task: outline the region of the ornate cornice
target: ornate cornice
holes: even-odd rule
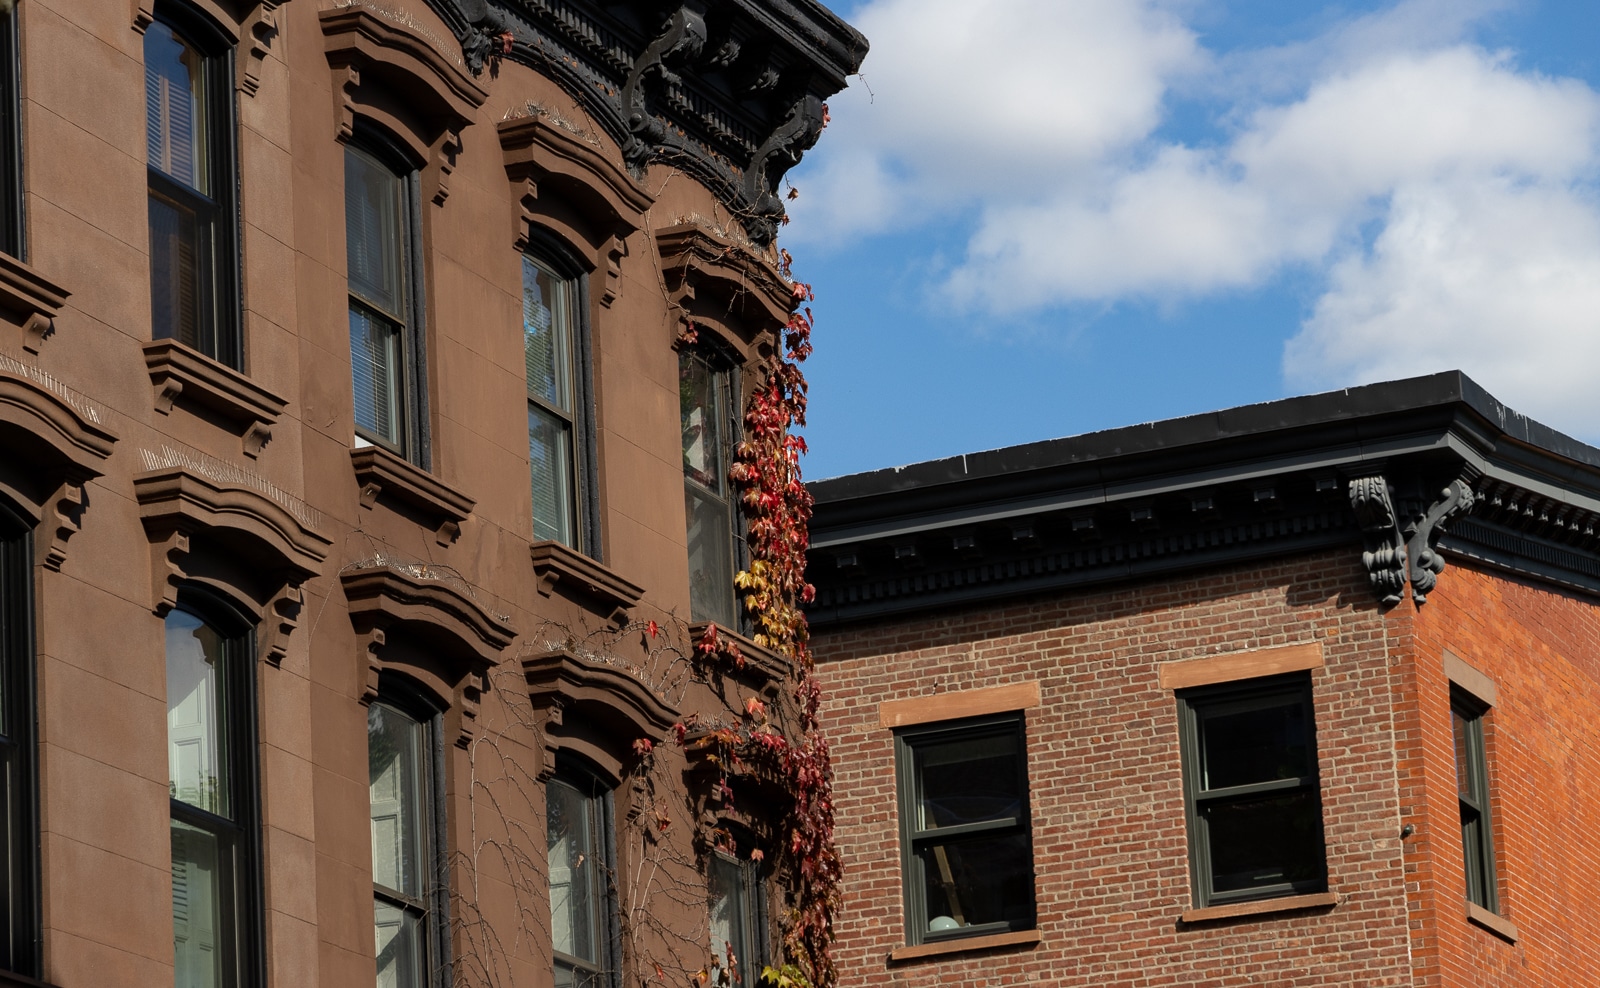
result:
[[[635,172],[658,160],[682,169],[703,182],[737,215],[756,243],[771,243],[785,210],[776,192],[784,175],[815,142],[825,123],[822,101],[843,88],[867,51],[866,39],[813,0],[639,0],[602,4],[580,0],[429,0],[461,42],[466,66],[480,74],[498,57],[525,64],[558,83],[606,132]]]

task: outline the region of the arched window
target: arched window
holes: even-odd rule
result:
[[[159,3],[144,36],[149,204],[152,333],[155,339],[173,338],[233,368],[243,367],[238,288],[235,141],[231,46],[220,30],[182,3]]]
[[[5,918],[0,928],[0,970],[37,977],[39,958],[37,937],[39,926],[36,744],[35,740],[34,661],[32,634],[32,590],[31,541],[27,527],[19,518],[0,507],[0,908]]]
[[[165,617],[175,965],[177,985],[223,988],[257,983],[260,969],[259,828],[253,638],[250,628],[221,602],[186,591]]]
[[[442,760],[438,713],[386,678],[378,699],[368,705],[369,772],[377,969],[377,984],[386,988],[425,988],[433,983],[449,984],[448,975],[433,976],[446,968],[441,896],[444,885],[439,829],[435,819],[442,806],[438,784]]]
[[[618,983],[618,945],[616,941],[616,908],[610,871],[613,865],[614,833],[612,790],[603,779],[576,758],[563,754],[557,765],[556,775],[547,782],[547,859],[556,988],[614,988]]]

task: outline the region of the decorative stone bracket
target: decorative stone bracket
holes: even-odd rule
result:
[[[658,696],[627,667],[587,657],[562,649],[524,659],[523,668],[533,708],[542,713],[541,729],[545,740],[542,763],[537,773],[542,780],[553,774],[557,750],[572,747],[620,777],[622,764],[632,756],[634,741],[643,738],[658,742],[680,718],[677,709]],[[567,710],[588,730],[577,731],[578,724],[566,722]]]
[[[1399,603],[1409,579],[1413,601],[1423,605],[1446,565],[1437,548],[1438,540],[1452,519],[1470,511],[1477,500],[1467,476],[1453,480],[1430,498],[1426,496],[1403,498],[1397,511],[1393,488],[1383,473],[1376,473],[1351,478],[1348,483],[1350,502],[1366,544],[1362,558],[1372,589],[1386,608]]]
[[[243,454],[255,459],[271,437],[271,430],[287,404],[285,400],[262,387],[243,374],[175,340],[163,339],[143,344],[145,360],[154,389],[155,410],[160,414],[170,415],[175,404],[180,403],[207,409],[229,423],[240,436]]]
[[[395,454],[378,446],[352,448],[350,455],[359,489],[360,506],[370,510],[382,499],[411,508],[422,516],[426,525],[433,529],[436,542],[442,546],[450,546],[458,538],[462,525],[474,510],[475,501]]]
[[[489,94],[450,63],[429,42],[400,21],[381,18],[373,10],[359,5],[320,11],[325,54],[333,76],[333,91],[337,124],[336,137],[342,142],[353,136],[356,115],[370,114],[385,122],[426,162],[432,201],[441,206],[448,197],[450,177],[462,147],[460,132],[473,122],[473,115],[486,101]],[[367,94],[369,86],[385,91],[407,114],[404,119],[392,117]]]
[[[233,4],[242,12],[238,14],[239,34],[237,48],[238,90],[253,97],[259,90],[262,65],[278,32],[278,26],[275,11],[289,0],[238,0]],[[132,0],[132,26],[142,34],[154,19],[155,0]]]
[[[793,663],[784,656],[720,625],[715,625],[717,638],[736,644],[745,661],[743,669],[737,670],[732,674],[746,681],[770,698],[775,697],[780,685],[788,680],[793,672]],[[688,632],[691,642],[700,642],[715,622],[701,622],[688,625]]]
[[[26,352],[37,354],[46,338],[54,333],[54,322],[70,293],[44,277],[31,267],[8,255],[0,252],[0,318],[20,330],[20,345]]]
[[[591,612],[599,615],[614,627],[621,627],[626,623],[629,612],[643,596],[644,589],[592,559],[561,543],[553,541],[543,541],[532,544],[530,553],[539,593],[549,598],[557,588]]]
[[[490,613],[464,589],[447,582],[450,571],[419,564],[404,566],[382,563],[343,572],[341,578],[358,642],[357,659],[362,704],[378,699],[381,673],[386,668],[402,669],[453,701],[452,708],[458,715],[455,744],[466,749],[475,735],[479,699],[487,684],[487,674],[517,635],[509,620]],[[399,651],[392,646],[407,638],[418,647]]]

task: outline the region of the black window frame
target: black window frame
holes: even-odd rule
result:
[[[1492,913],[1499,912],[1499,894],[1494,845],[1494,833],[1489,770],[1484,725],[1490,706],[1468,692],[1452,686],[1450,693],[1453,749],[1455,755],[1458,803],[1460,815],[1466,894],[1468,901]],[[1460,755],[1467,755],[1467,766],[1460,765]],[[1469,791],[1461,791],[1463,781]]]
[[[912,726],[895,731],[896,778],[905,934],[905,944],[913,946],[1037,929],[1037,872],[1034,861],[1031,821],[1031,792],[1028,775],[1026,715],[1023,710]],[[936,843],[945,845],[969,839],[990,840],[1014,836],[1023,836],[1030,873],[1029,898],[1025,911],[1010,920],[965,925],[954,930],[930,931],[922,848]],[[916,823],[921,788],[917,757],[918,746],[1001,737],[1009,735],[1016,741],[1017,784],[1020,797],[1017,816],[955,827],[919,829]]]
[[[0,929],[0,970],[35,979],[42,973],[42,904],[41,900],[37,728],[36,658],[33,622],[34,603],[32,530],[24,518],[0,501],[0,679],[0,818],[0,901],[8,920]]]
[[[229,901],[222,910],[227,933],[219,947],[224,953],[222,988],[245,988],[266,983],[265,927],[258,721],[258,695],[255,623],[231,602],[205,587],[189,586],[180,589],[176,610],[195,617],[225,637],[225,661],[232,667],[224,677],[227,759],[231,782],[232,820],[179,800],[174,792],[169,799],[171,820],[201,830],[228,842],[232,859],[218,883]]]
[[[742,605],[743,598],[734,581],[735,576],[749,565],[747,544],[739,491],[727,475],[742,437],[742,378],[740,364],[727,349],[702,337],[696,344],[685,346],[679,349],[680,383],[684,360],[695,360],[703,364],[712,375],[721,377],[724,395],[721,413],[724,435],[722,452],[722,480],[727,493],[720,494],[691,477],[685,463],[684,484],[686,507],[686,547],[693,552],[687,541],[692,525],[692,517],[686,501],[697,493],[724,503],[729,517],[728,529],[729,545],[728,600],[719,602],[727,608],[726,614],[709,613],[698,608],[693,583],[694,570],[689,569],[691,623],[713,622],[733,630],[748,631],[750,623]],[[684,410],[680,390],[680,417]]]
[[[17,7],[14,2],[11,9],[0,16],[0,252],[25,261],[27,252],[23,174],[23,140],[21,124],[21,63]]]
[[[1195,909],[1328,891],[1327,849],[1317,751],[1315,711],[1311,676],[1307,671],[1196,687],[1177,691],[1183,783],[1193,901]],[[1249,889],[1215,890],[1211,854],[1211,826],[1205,809],[1277,793],[1310,792],[1312,799],[1316,843],[1320,850],[1320,867],[1314,877],[1286,881]],[[1200,710],[1209,706],[1266,705],[1277,699],[1292,698],[1302,706],[1307,732],[1307,762],[1310,774],[1289,779],[1212,789],[1202,788],[1204,754],[1199,735]]]
[[[449,988],[453,983],[453,960],[450,936],[450,897],[446,779],[447,761],[444,740],[444,710],[429,692],[402,676],[385,670],[380,677],[378,697],[372,703],[396,711],[423,727],[425,758],[422,763],[426,776],[423,785],[428,807],[423,816],[427,832],[423,842],[431,858],[426,873],[430,880],[420,901],[379,884],[374,876],[373,897],[406,910],[424,913],[424,967],[428,988]]]
[[[737,876],[736,906],[744,934],[742,944],[710,943],[714,964],[726,968],[730,946],[737,961],[737,974],[732,983],[749,988],[768,984],[761,973],[771,962],[771,953],[768,879],[771,868],[765,864],[765,851],[743,828],[723,827],[724,840],[712,848],[707,856],[708,909],[715,906],[719,880],[715,870],[720,866],[734,870]],[[758,858],[751,852],[762,851]]]
[[[397,349],[402,366],[396,376],[401,390],[397,404],[400,434],[397,442],[354,425],[354,434],[360,441],[386,449],[425,470],[431,469],[431,442],[428,397],[428,368],[425,273],[422,220],[421,163],[416,162],[404,143],[359,115],[355,120],[352,135],[344,143],[343,161],[352,153],[363,154],[385,168],[401,183],[401,206],[405,214],[398,223],[400,261],[399,270],[406,282],[402,290],[403,313],[387,313],[377,304],[358,295],[347,278],[346,293],[349,307],[358,306],[393,324],[392,315],[399,316],[400,344]],[[348,257],[350,231],[346,212],[345,234]],[[354,407],[354,355],[352,351],[352,411]]]
[[[537,226],[529,226],[526,247],[519,253],[523,263],[541,267],[569,284],[571,345],[570,370],[573,407],[569,413],[556,409],[527,391],[528,404],[568,420],[572,432],[570,508],[573,520],[573,543],[563,543],[599,562],[603,562],[597,470],[595,397],[589,274],[576,255],[558,236]]]
[[[157,0],[152,21],[163,25],[194,47],[204,58],[204,79],[207,107],[208,146],[204,149],[213,179],[213,194],[208,197],[168,177],[147,162],[148,195],[202,208],[210,217],[200,235],[209,259],[196,265],[199,276],[196,350],[236,370],[245,370],[245,349],[243,336],[242,255],[240,221],[239,135],[233,38],[199,9],[178,0]],[[154,248],[152,244],[151,286],[152,292],[152,338],[177,340],[177,336],[155,334]]]
[[[590,807],[590,845],[599,860],[596,871],[600,887],[594,890],[603,900],[596,916],[600,928],[596,930],[600,960],[594,962],[552,950],[552,968],[557,971],[564,966],[574,972],[588,972],[589,980],[577,982],[585,988],[620,988],[622,973],[620,906],[615,875],[616,859],[615,786],[593,765],[586,760],[567,751],[559,751],[550,781],[571,787],[588,800]]]

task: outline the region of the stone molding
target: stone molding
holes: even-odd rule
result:
[[[793,663],[789,658],[723,626],[712,622],[698,622],[689,624],[687,631],[691,642],[699,642],[713,625],[719,639],[725,639],[737,644],[746,661],[744,670],[732,670],[732,675],[749,681],[764,693],[775,694],[778,686],[793,675]]]
[[[467,588],[459,589],[446,579],[451,572],[422,565],[401,567],[386,561],[343,571],[340,576],[357,640],[358,681],[361,686],[360,703],[369,704],[379,697],[381,673],[390,668],[420,679],[449,701],[459,717],[455,733],[455,745],[466,749],[475,735],[478,704],[488,673],[517,635],[508,618],[490,613]],[[388,645],[403,640],[414,640],[438,668],[418,667],[407,651],[397,652]]]
[[[540,778],[549,778],[554,770],[557,751],[571,747],[620,778],[622,765],[632,757],[635,740],[659,741],[680,718],[677,709],[655,694],[631,669],[580,655],[564,648],[525,658],[522,663],[531,702],[542,718],[540,725],[544,738],[543,761],[537,772]],[[564,720],[568,710],[592,729],[590,738],[579,737]]]
[[[547,540],[534,543],[530,546],[530,555],[540,595],[550,597],[557,590],[617,628],[622,626],[628,621],[628,613],[644,595],[644,588],[633,583],[597,561],[559,542]]]
[[[288,403],[244,374],[174,339],[161,339],[142,344],[145,361],[154,389],[154,407],[159,414],[170,415],[175,404],[181,403],[207,409],[228,422],[240,436],[244,455],[255,459],[271,437],[271,431]]]
[[[19,345],[27,352],[37,354],[46,339],[54,334],[54,321],[71,293],[48,279],[32,267],[7,254],[0,253],[0,317],[20,331]]]
[[[223,10],[208,10],[218,22],[236,30],[230,30],[236,49],[236,82],[238,91],[253,97],[259,90],[262,66],[278,33],[278,25],[275,11],[290,0],[232,0],[232,24],[227,17],[218,16]],[[132,0],[132,27],[141,35],[154,19],[155,0]]]
[[[476,501],[392,452],[376,445],[350,449],[350,455],[359,492],[359,501],[362,509],[372,509],[381,499],[401,504],[421,513],[439,545],[448,546],[454,543],[460,534],[462,524],[472,515]]]
[[[697,223],[685,222],[653,232],[671,302],[685,313],[687,320],[706,321],[726,330],[718,335],[747,361],[770,357],[773,336],[785,326],[798,301],[791,283],[767,260],[748,248]]]
[[[487,92],[455,68],[429,41],[401,22],[384,19],[362,4],[354,3],[318,12],[324,38],[324,51],[333,76],[333,91],[337,139],[343,143],[353,136],[356,116],[365,114],[386,123],[398,136],[409,141],[417,157],[425,161],[426,187],[434,204],[441,205],[448,199],[450,178],[462,146],[460,134],[488,98]],[[401,120],[375,105],[369,85],[388,91],[405,109],[407,117]]]

